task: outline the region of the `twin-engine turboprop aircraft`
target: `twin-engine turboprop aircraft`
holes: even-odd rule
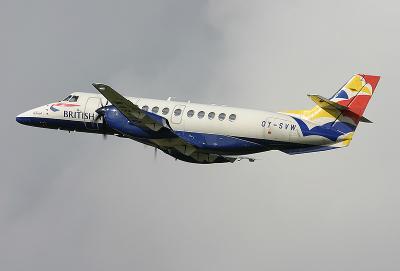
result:
[[[77,92],[71,94],[62,101],[48,104],[28,111],[17,116],[16,121],[22,124],[37,127],[111,135],[133,139],[141,143],[152,146],[179,160],[202,164],[232,162],[243,159],[254,161],[254,159],[243,155],[273,150],[277,150],[290,154],[295,154],[329,150],[348,146],[359,122],[370,122],[363,114],[380,78],[379,76],[356,74],[329,99],[316,95],[308,95],[316,105],[310,109],[273,113],[248,109],[165,100],[125,97],[105,84],[92,84],[101,94]]]

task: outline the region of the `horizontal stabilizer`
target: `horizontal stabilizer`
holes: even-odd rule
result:
[[[317,152],[330,150],[335,149],[335,147],[325,146],[312,146],[308,147],[298,148],[291,149],[287,149],[279,150],[287,154],[291,155],[295,155],[300,154]]]
[[[372,121],[362,116],[360,120],[360,122],[369,123],[374,123]]]
[[[309,93],[308,97],[310,97],[310,99],[320,107],[326,110],[333,110],[344,111],[348,111],[353,112],[348,107],[341,105],[335,102],[323,97],[319,95],[310,95]],[[360,122],[371,123],[373,122],[363,116],[362,117],[361,115]]]
[[[339,104],[330,100],[319,95],[310,95],[309,93],[308,97],[319,106],[324,109],[335,109],[341,111],[342,111],[349,109],[345,106]]]

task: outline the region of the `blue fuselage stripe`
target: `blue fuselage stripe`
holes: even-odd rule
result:
[[[296,148],[307,147],[308,145],[262,139],[241,137],[214,134],[210,134],[182,131],[175,131],[176,136],[181,138],[201,150],[207,151],[218,154],[228,154],[237,155],[261,152],[269,150],[289,149]],[[104,134],[102,133],[113,134],[117,132],[115,131],[109,130],[100,123],[67,120],[47,118],[27,117],[17,117],[17,122],[25,125],[44,128],[66,130],[82,132]],[[126,135],[135,140],[136,139],[143,143],[148,143],[152,139],[160,139],[160,134],[150,130],[140,134],[141,136],[135,135]],[[167,134],[167,138],[171,138],[171,136]]]

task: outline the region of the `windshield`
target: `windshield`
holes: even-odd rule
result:
[[[72,96],[69,100],[69,102],[77,102],[77,101],[79,97],[80,96]]]
[[[63,101],[76,102],[78,101],[79,96],[68,95]]]
[[[73,95],[69,95],[64,99],[62,100],[64,101],[68,101],[72,96]]]

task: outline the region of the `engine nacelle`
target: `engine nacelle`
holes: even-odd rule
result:
[[[139,138],[154,138],[154,132],[149,129],[136,126],[134,122],[129,121],[122,113],[113,106],[108,106],[104,108],[104,119],[106,124],[108,128],[116,131],[121,134],[125,136]]]

